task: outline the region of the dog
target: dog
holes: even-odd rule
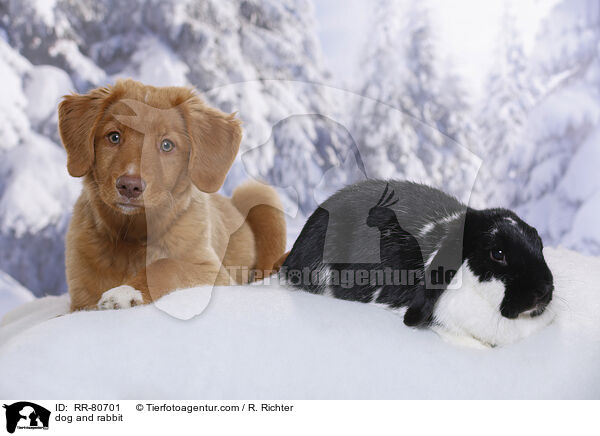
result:
[[[220,285],[239,284],[271,274],[273,264],[284,254],[286,232],[281,203],[274,189],[262,183],[252,182],[238,186],[230,199],[217,194],[237,154],[242,136],[241,122],[232,114],[227,114],[206,105],[192,89],[183,87],[153,87],[131,80],[119,80],[112,86],[95,89],[84,95],[65,95],[59,106],[59,132],[67,154],[67,170],[72,177],[83,177],[83,190],[76,203],[66,237],[66,275],[72,310],[124,308],[151,302],[176,289],[202,285]]]

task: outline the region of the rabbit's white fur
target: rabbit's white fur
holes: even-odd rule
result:
[[[479,348],[510,344],[528,336],[552,322],[555,315],[554,302],[551,302],[542,314],[534,318],[525,313],[514,319],[503,317],[500,312],[500,304],[504,296],[505,288],[503,283],[497,279],[481,282],[465,261],[459,270],[445,292],[439,297],[434,310],[434,324],[431,328],[444,339],[451,343]]]

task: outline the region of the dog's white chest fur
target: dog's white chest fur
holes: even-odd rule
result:
[[[461,267],[446,290],[440,297],[436,304],[434,311],[434,319],[435,325],[431,328],[447,341],[464,345],[479,347],[502,345],[512,343],[533,333],[551,322],[554,316],[551,303],[540,316],[532,318],[528,315],[522,315],[515,319],[504,318],[500,313],[500,305],[504,296],[504,284],[496,278],[482,283],[465,262]]]

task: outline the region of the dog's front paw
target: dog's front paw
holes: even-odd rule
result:
[[[105,310],[125,308],[129,308],[143,303],[142,293],[131,286],[123,285],[111,289],[103,293],[97,305],[98,309]]]

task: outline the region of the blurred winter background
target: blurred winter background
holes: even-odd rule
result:
[[[563,245],[587,254],[600,254],[600,175],[600,3],[596,0],[505,1],[443,0],[318,1],[300,0],[0,0],[0,225],[0,306],[2,313],[26,298],[65,292],[63,240],[73,204],[80,189],[79,181],[68,176],[57,130],[56,106],[62,94],[85,91],[129,76],[153,85],[194,85],[210,103],[226,111],[238,111],[246,127],[242,151],[223,189],[226,194],[245,177],[259,177],[283,189],[290,214],[291,238],[322,196],[362,177],[399,177],[423,181],[445,189],[476,206],[500,206],[513,208],[540,231],[547,245]]]

